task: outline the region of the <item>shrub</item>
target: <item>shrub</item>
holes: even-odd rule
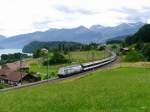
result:
[[[147,60],[150,60],[150,44],[146,44],[148,45],[145,45],[143,50],[143,54]]]
[[[69,60],[65,58],[65,56],[59,52],[58,51],[54,51],[52,56],[50,60],[48,61],[50,62],[46,61],[42,64],[47,65],[48,63],[51,64],[61,64],[69,62]]]
[[[126,55],[124,60],[128,62],[134,62],[143,61],[144,60],[144,56],[139,52],[136,51],[132,51],[130,52]]]
[[[4,84],[0,84],[0,89],[4,89],[5,87],[5,85]]]

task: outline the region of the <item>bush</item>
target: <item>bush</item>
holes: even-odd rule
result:
[[[143,61],[144,60],[144,56],[140,53],[135,51],[132,51],[130,52],[126,55],[124,60],[128,62],[134,62]]]
[[[147,60],[150,60],[150,44],[146,44],[148,45],[145,45],[143,50],[143,54]]]
[[[144,47],[144,43],[140,42],[138,42],[137,44],[136,42],[135,49],[137,50],[141,50],[142,51]]]
[[[113,49],[117,49],[117,45],[112,45],[111,48]]]
[[[65,56],[59,52],[58,51],[54,51],[52,56],[50,60],[49,59],[49,64],[61,64],[69,62],[69,60],[65,58]],[[47,65],[48,63],[48,61],[46,61],[42,64]]]
[[[51,77],[49,75],[45,75],[43,78],[43,80],[49,79]]]
[[[0,89],[4,89],[5,87],[5,85],[4,84],[0,84]]]
[[[39,58],[45,56],[43,55],[47,55],[40,49],[37,49],[33,54],[33,58]]]
[[[97,49],[100,51],[105,50],[105,46],[101,46]]]

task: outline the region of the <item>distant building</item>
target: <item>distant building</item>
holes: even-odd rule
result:
[[[130,50],[130,49],[126,47],[127,48],[121,48],[121,52],[129,52]]]

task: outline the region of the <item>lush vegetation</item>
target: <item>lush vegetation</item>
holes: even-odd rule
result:
[[[50,64],[49,69],[50,74],[53,75],[53,73],[56,75],[59,68],[62,67],[72,65],[76,65],[81,63],[90,62],[88,61],[103,59],[104,57],[104,51],[100,51],[93,50],[89,51],[77,51],[71,52],[68,54],[64,55],[65,57],[65,59],[70,60],[71,60],[72,63],[68,62],[70,63],[60,64]],[[43,63],[45,60],[43,58],[39,58],[37,59],[33,59],[29,61],[30,65],[31,65],[30,70],[32,72],[36,72],[40,73],[43,78],[45,76],[47,72],[46,69],[47,71],[47,66],[44,66]],[[50,60],[52,55],[52,54],[50,52],[49,57]],[[105,57],[106,57],[110,54],[106,53],[105,52]]]
[[[17,61],[23,59],[28,58],[30,57],[26,54],[19,53],[16,53],[12,54],[2,54],[1,57],[0,63],[1,65],[4,64]]]
[[[118,44],[122,43],[122,40],[109,40],[105,43],[108,44]]]
[[[57,48],[49,49],[51,48],[41,48],[36,50],[33,55],[33,63],[30,63],[31,67],[30,68],[30,72],[35,72],[41,74],[42,79],[48,74],[47,71],[48,67],[47,69],[48,64],[50,66],[49,69],[50,72],[48,73],[52,76],[55,76],[57,73],[59,68],[61,67],[73,65],[78,65],[82,63],[88,62],[90,61],[99,60],[105,57],[108,57],[109,54],[106,52],[104,53],[105,46],[94,43],[92,43],[80,46],[76,46],[75,48],[72,48],[72,46],[65,46],[64,42],[63,44],[59,43]]]
[[[70,62],[72,62],[68,59],[62,54],[58,51],[57,51],[53,52],[53,53],[51,57],[51,58],[46,61],[45,60],[43,64],[46,65],[50,64],[51,65],[58,64],[62,64],[66,63],[70,61]]]
[[[132,51],[128,53],[126,54],[128,55],[126,55],[124,60],[128,62],[133,62],[144,61],[144,56],[140,53],[136,51]]]
[[[150,59],[150,24],[146,24],[148,25],[145,25],[141,28],[140,28],[138,32],[131,36],[128,36],[125,40],[125,41],[120,42],[122,43],[118,43],[119,47],[117,46],[113,46],[111,47],[117,49],[122,48],[127,48],[130,50],[126,52],[125,50],[125,53],[123,49],[122,51],[124,52],[121,53],[123,56],[124,61],[132,62],[141,61],[149,61]],[[113,42],[109,42],[109,44],[114,44]]]
[[[1,84],[0,82],[0,89],[4,89],[5,88],[10,87],[10,86],[6,84]]]
[[[0,110],[3,112],[17,112],[37,112],[35,111],[42,112],[99,112],[103,111],[118,112],[145,112],[150,110],[150,84],[149,86],[150,78],[150,68],[119,68],[117,69],[101,71],[89,75],[83,78],[72,79],[57,83],[53,84],[47,84],[39,86],[16,90],[0,94]]]
[[[139,42],[143,42],[147,43],[150,42],[150,24],[146,24],[148,25],[144,25],[142,28],[141,27],[139,31],[132,36],[130,36],[126,39],[126,43],[130,45],[130,44],[134,44]]]
[[[70,48],[68,49],[73,50],[79,49],[83,46],[85,46],[83,44],[75,42],[62,42],[58,41],[48,42],[41,42],[36,41],[32,42],[28,44],[25,46],[24,45],[23,52],[28,53],[32,53],[39,49],[44,48],[50,49],[50,50],[54,49],[58,49],[62,50],[66,49]],[[67,45],[67,48],[66,47]]]

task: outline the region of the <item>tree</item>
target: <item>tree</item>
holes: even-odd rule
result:
[[[134,62],[143,61],[144,59],[144,55],[143,57],[142,53],[136,51],[132,51],[128,53],[125,57],[125,61],[130,62]]]
[[[142,42],[137,42],[135,46],[136,51],[137,50],[141,50],[142,51],[144,47],[144,43]]]
[[[105,50],[105,46],[99,46],[98,50],[101,51]]]
[[[63,54],[58,51],[54,51],[52,56],[50,60],[49,61],[49,64],[61,64],[69,62],[69,60],[65,58],[65,56]],[[42,64],[47,65],[48,63],[47,61],[46,61]]]
[[[142,42],[146,43],[150,42],[150,24],[146,24],[148,25],[144,25],[141,29],[140,27],[139,31],[132,36],[127,37],[125,42],[127,42],[125,43],[129,45],[134,44],[138,42]]]
[[[19,53],[15,53],[13,54],[3,54],[1,57],[1,59],[0,64],[4,64],[17,61],[21,59],[20,58],[24,59],[22,58],[28,58],[30,57],[26,54]]]
[[[144,46],[143,53],[147,60],[150,60],[150,44],[148,44]]]
[[[41,49],[37,49],[33,54],[33,58],[39,58],[44,56],[45,54]]]
[[[117,49],[117,45],[112,45],[111,48],[113,49]]]

